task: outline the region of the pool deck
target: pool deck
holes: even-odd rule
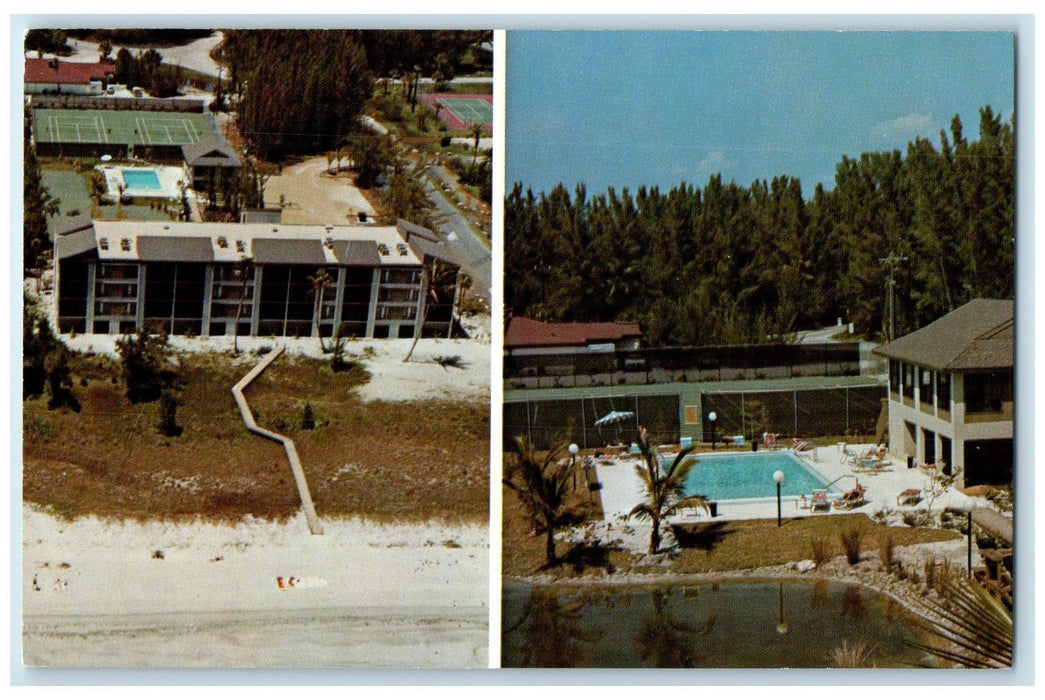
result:
[[[864,513],[871,515],[884,508],[899,512],[926,508],[926,501],[902,505],[897,504],[900,494],[909,489],[920,489],[925,495],[931,483],[929,474],[918,468],[907,469],[905,459],[891,454],[886,456],[887,466],[874,471],[854,471],[853,466],[843,461],[839,444],[793,454],[831,482],[844,476],[833,488],[844,492],[854,487],[856,478],[865,489],[865,505],[840,511],[834,508],[816,513],[817,517],[838,513]],[[635,505],[643,501],[643,486],[633,467],[642,461],[636,456],[625,455],[596,461],[597,480],[602,484],[600,494],[605,520],[614,521],[626,516]],[[671,518],[671,522],[699,522],[775,518],[777,514],[776,498],[717,501],[717,516],[713,518],[701,511]],[[803,517],[814,515],[803,503],[801,497],[785,496],[782,500],[782,516],[786,518]],[[873,445],[856,444],[847,446],[850,453],[861,454]],[[948,499],[946,495],[936,498],[934,510],[941,509]],[[722,449],[714,454],[742,454],[742,450]],[[664,455],[672,454],[666,447],[657,451]],[[832,494],[829,498],[833,501],[838,497]]]

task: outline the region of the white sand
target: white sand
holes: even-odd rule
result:
[[[231,526],[116,523],[87,518],[67,524],[29,507],[23,512],[23,659],[27,665],[89,667],[487,667],[489,546],[487,525],[381,525],[353,520],[323,520],[325,535],[311,536],[302,515],[283,525],[251,520]],[[407,401],[438,398],[488,400],[490,391],[489,319],[471,319],[475,340],[421,339],[410,363],[402,363],[411,340],[364,340],[348,342],[346,352],[359,357],[373,377],[358,393],[363,400]],[[231,351],[232,338],[174,338],[170,341],[179,351]],[[84,335],[63,339],[76,350],[114,354],[114,336]],[[250,351],[275,344],[273,338],[239,338],[244,373],[259,357]],[[286,362],[296,355],[320,356],[317,339],[286,339]],[[435,357],[460,357],[460,367],[440,366]],[[295,587],[279,589],[278,576],[297,579]]]
[[[30,507],[23,513],[23,659],[29,665],[93,666],[486,667],[487,644],[488,528],[478,525],[376,525],[356,520],[324,520],[325,535],[311,536],[302,515],[284,525],[251,520],[235,526],[108,523],[92,518],[63,523]],[[281,590],[276,577],[285,578]]]

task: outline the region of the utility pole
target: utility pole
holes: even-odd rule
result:
[[[889,313],[888,341],[891,343],[895,336],[894,317],[894,300],[895,274],[896,264],[908,260],[908,256],[899,256],[891,252],[886,258],[879,258],[879,262],[889,266],[889,279],[887,285],[888,313]]]

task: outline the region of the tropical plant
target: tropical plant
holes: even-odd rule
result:
[[[935,619],[917,618],[915,623],[934,639],[927,643],[917,639],[908,642],[912,646],[940,659],[968,668],[1007,668],[1012,666],[1013,642],[1013,615],[1006,605],[977,583],[959,573],[937,570],[934,575],[938,580],[937,585],[942,594],[936,598],[926,596],[921,600]]]
[[[562,459],[567,446],[561,444],[541,455],[532,449],[524,437],[516,437],[514,445],[515,456],[506,463],[502,483],[515,492],[529,515],[536,531],[543,530],[546,536],[546,566],[552,566],[557,562],[555,535],[560,528],[582,521],[584,513],[583,507],[567,504],[567,498],[577,465],[574,459]]]
[[[873,655],[874,647],[862,642],[855,643],[850,645],[848,640],[843,640],[842,646],[836,647],[832,654],[832,658],[837,668],[860,668],[865,666],[869,657]]]
[[[657,668],[692,668],[698,665],[699,657],[694,647],[693,637],[705,636],[711,632],[715,623],[715,617],[711,614],[701,627],[678,619],[668,613],[665,609],[671,594],[663,590],[653,589],[651,593],[653,613],[644,619],[639,633],[632,641],[632,645],[639,658]]]
[[[413,341],[403,362],[408,362],[411,358],[432,306],[444,303],[453,295],[457,287],[459,272],[458,268],[436,258],[432,258],[422,267],[421,278],[421,289],[426,298],[424,309],[421,319],[415,324]]]
[[[483,127],[478,123],[471,123],[468,128],[473,139],[473,157],[472,166],[475,166],[477,159],[480,141]]]
[[[234,327],[234,353],[238,355],[238,338],[239,326],[244,304],[246,297],[248,284],[253,278],[254,267],[253,264],[253,259],[247,256],[243,256],[237,263],[233,274],[240,279],[241,283],[239,298],[237,306]]]
[[[313,330],[320,343],[321,352],[326,353],[327,350],[324,344],[320,330],[325,289],[334,283],[334,278],[323,268],[318,268],[315,275],[310,275],[305,277],[311,286],[307,293],[315,299],[313,319]]]
[[[646,500],[633,508],[628,517],[634,516],[640,519],[649,519],[652,524],[649,553],[656,554],[661,546],[660,525],[662,521],[682,508],[691,507],[699,507],[710,512],[709,502],[706,497],[698,495],[682,496],[686,479],[698,462],[695,458],[687,459],[694,446],[682,448],[672,462],[666,469],[662,467],[660,457],[649,443],[647,430],[643,426],[639,432],[637,440],[645,464],[635,466],[635,471],[643,484]]]
[[[180,382],[180,374],[169,358],[169,349],[166,333],[155,334],[140,329],[134,334],[130,334],[116,340],[117,353],[121,359],[122,371],[128,397],[132,403],[150,402],[159,399],[163,391],[176,387]]]
[[[857,526],[839,532],[839,538],[846,556],[847,562],[852,566],[858,564],[860,560],[861,550],[861,545],[864,534],[863,529]]]

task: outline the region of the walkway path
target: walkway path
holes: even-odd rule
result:
[[[284,350],[284,345],[278,345],[270,352],[246,375],[233,387],[232,391],[247,429],[258,435],[282,444],[286,452],[299,493],[303,509],[312,535],[323,535],[323,529],[316,514],[302,466],[293,441],[289,438],[257,426],[242,391],[267,368]]]
[[[1005,541],[1009,547],[1013,542],[1013,522],[1011,517],[1007,517],[993,510],[986,508],[975,508],[972,512],[975,523],[995,536]]]

